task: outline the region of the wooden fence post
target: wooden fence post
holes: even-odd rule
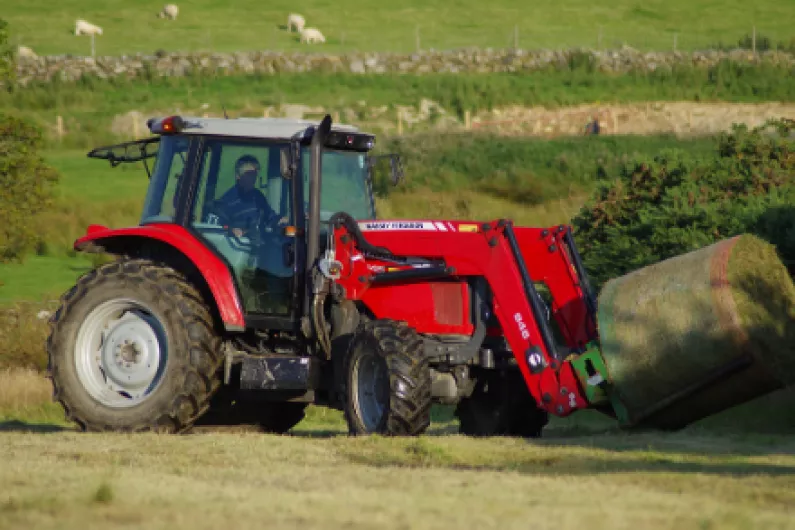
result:
[[[61,115],[57,115],[56,120],[56,133],[59,140],[63,140],[62,139],[64,135],[64,128],[63,119]]]

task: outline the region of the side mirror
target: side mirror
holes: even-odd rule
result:
[[[404,178],[405,174],[402,162],[402,157],[398,154],[391,154],[390,157],[390,174],[393,185],[398,185]]]
[[[374,177],[374,171],[377,164],[382,161],[388,162],[389,166],[389,177],[394,187],[397,185],[403,180],[405,175],[402,162],[402,157],[398,154],[392,153],[390,154],[368,156],[369,175],[371,179]]]
[[[292,167],[290,157],[290,149],[286,147],[280,149],[280,170],[281,176],[285,179],[290,179],[292,176]]]

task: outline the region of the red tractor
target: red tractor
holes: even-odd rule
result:
[[[62,298],[47,344],[54,394],[69,418],[86,430],[183,432],[198,424],[257,423],[268,432],[285,432],[300,422],[309,403],[343,410],[351,433],[418,435],[428,428],[432,403],[455,405],[462,434],[539,436],[551,413],[562,418],[581,408],[604,408],[605,369],[597,347],[595,301],[569,227],[517,228],[509,221],[377,220],[373,195],[374,137],[351,127],[333,126],[328,115],[319,123],[274,119],[219,119],[170,117],[149,120],[152,138],[93,150],[88,156],[110,160],[111,165],[154,158],[140,226],[117,229],[94,225],[73,246],[79,251],[109,253],[117,258],[83,275]],[[400,177],[392,156],[392,177]]]

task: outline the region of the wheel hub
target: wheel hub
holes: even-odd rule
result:
[[[150,324],[141,315],[134,313],[127,313],[111,329],[107,334],[102,348],[101,365],[109,379],[129,390],[136,389],[147,386],[156,373],[159,365],[159,353],[160,347],[158,339]]]
[[[165,330],[160,322],[145,305],[133,299],[114,299],[101,304],[90,312],[81,326],[76,339],[75,360],[78,377],[88,393],[102,404],[116,408],[123,408],[137,405],[148,397],[160,381],[168,356]]]
[[[367,430],[373,432],[377,430],[389,403],[389,377],[384,361],[373,354],[367,354],[358,359],[355,368],[358,387],[355,394],[355,405]]]

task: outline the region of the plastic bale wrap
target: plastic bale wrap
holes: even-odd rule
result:
[[[773,246],[751,235],[742,235],[638,270],[608,282],[600,293],[598,317],[602,353],[607,367],[611,398],[620,423],[626,427],[633,426],[675,429],[765,394],[795,382],[795,287]]]

